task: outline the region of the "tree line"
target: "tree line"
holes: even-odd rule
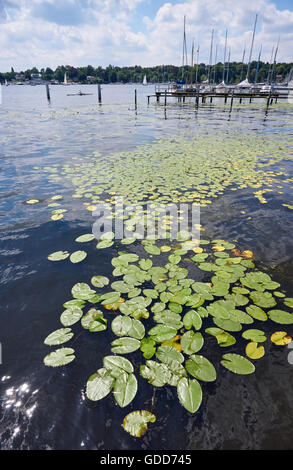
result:
[[[212,82],[220,83],[224,77],[225,83],[237,83],[246,78],[248,65],[240,62],[233,62],[224,66],[220,62],[215,65],[210,67],[203,63],[196,65],[192,68],[189,66],[179,67],[172,65],[163,65],[152,67],[142,67],[137,65],[129,67],[121,67],[110,65],[104,68],[100,66],[96,68],[90,65],[83,67],[63,66],[59,66],[54,70],[48,67],[38,70],[36,67],[19,72],[15,72],[12,67],[10,72],[0,73],[0,83],[16,81],[30,81],[36,74],[40,74],[40,78],[45,81],[54,81],[63,82],[65,73],[68,81],[85,84],[89,83],[141,83],[145,74],[149,83],[172,82],[177,82],[181,81],[188,83],[197,81],[202,82],[208,79]],[[257,82],[276,81],[281,82],[287,79],[293,67],[293,63],[278,63],[272,66],[267,62],[260,62],[258,67],[258,62],[254,61],[250,65],[248,77],[250,82],[254,82],[257,74]]]

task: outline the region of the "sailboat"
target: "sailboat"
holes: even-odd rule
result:
[[[70,84],[67,83],[67,74],[65,71],[63,84],[64,85],[66,86]]]
[[[5,86],[8,86],[8,83],[6,78],[5,81]]]
[[[225,39],[224,55],[223,66],[223,75],[221,83],[216,86],[215,89],[216,93],[225,93],[228,89],[228,87],[225,82],[226,61],[227,42],[228,32],[228,31],[226,28]]]
[[[250,93],[252,89],[253,85],[249,82],[249,75],[251,64],[252,55],[254,42],[256,29],[257,22],[258,18],[258,14],[256,14],[252,38],[248,63],[247,72],[245,80],[242,81],[236,85],[237,90],[242,92],[243,93]]]
[[[147,84],[147,79],[145,74],[143,80],[143,85],[146,86]]]

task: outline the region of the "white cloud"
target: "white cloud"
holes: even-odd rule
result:
[[[12,66],[18,70],[34,66],[41,67],[49,66],[53,68],[60,64],[105,66],[110,63],[120,65],[135,65],[181,64],[183,25],[183,16],[186,15],[186,27],[189,52],[193,38],[200,47],[200,61],[207,62],[209,55],[211,29],[215,28],[215,41],[218,45],[218,60],[222,60],[225,30],[228,26],[232,60],[241,60],[244,41],[248,51],[251,39],[255,13],[260,14],[253,57],[257,57],[260,45],[263,44],[263,59],[270,60],[272,45],[276,43],[280,33],[279,60],[293,61],[293,11],[280,11],[271,0],[254,0],[251,6],[243,5],[243,0],[204,0],[187,0],[182,3],[172,4],[167,2],[158,9],[154,18],[146,16],[135,23],[137,5],[147,0],[61,0],[2,0],[0,10],[1,25],[0,32],[0,45],[1,49],[0,70],[7,71]]]

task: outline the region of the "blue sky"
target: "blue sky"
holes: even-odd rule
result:
[[[13,66],[15,70],[21,70],[35,66],[39,68],[49,66],[54,68],[60,64],[105,66],[110,63],[114,65],[140,65],[181,64],[183,18],[186,14],[186,25],[188,52],[190,57],[192,41],[200,45],[200,62],[207,62],[209,58],[211,29],[215,30],[214,45],[218,45],[218,60],[222,59],[224,47],[225,28],[228,28],[228,44],[231,49],[231,60],[240,60],[245,42],[247,51],[250,45],[255,14],[259,17],[253,57],[256,58],[261,44],[263,48],[263,60],[269,60],[272,48],[280,37],[279,60],[293,62],[293,0],[254,0],[248,3],[241,0],[97,0],[0,0],[0,71],[7,71]]]

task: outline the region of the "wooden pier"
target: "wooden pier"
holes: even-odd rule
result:
[[[207,89],[202,89],[199,85],[195,87],[178,88],[178,89],[169,86],[164,89],[159,86],[155,88],[155,93],[147,96],[148,104],[150,103],[150,98],[154,97],[159,104],[161,98],[165,99],[163,104],[167,105],[167,98],[174,98],[178,100],[178,102],[185,102],[185,98],[195,98],[196,105],[199,105],[199,102],[206,103],[211,103],[215,100],[224,100],[224,103],[231,102],[232,107],[235,100],[239,100],[240,103],[249,100],[250,104],[254,100],[264,100],[269,105],[280,100],[287,99],[293,95],[293,88],[289,87],[285,88],[276,86],[267,91],[255,86],[251,87],[251,89],[242,89],[235,86],[226,87],[224,90],[219,89],[215,86],[210,85]]]
[[[255,99],[270,100],[271,103],[276,102],[280,99],[288,99],[288,94],[281,93],[277,91],[267,92],[243,92],[234,89],[228,92],[200,91],[156,91],[155,94],[147,96],[149,102],[151,97],[155,97],[157,102],[160,102],[160,99],[163,98],[166,105],[167,98],[176,98],[180,101],[184,102],[186,98],[195,98],[198,103],[200,99],[204,103],[209,102],[213,102],[214,99],[223,99],[226,104],[230,98],[232,100],[239,99],[239,102],[241,102],[245,99],[251,102]]]

